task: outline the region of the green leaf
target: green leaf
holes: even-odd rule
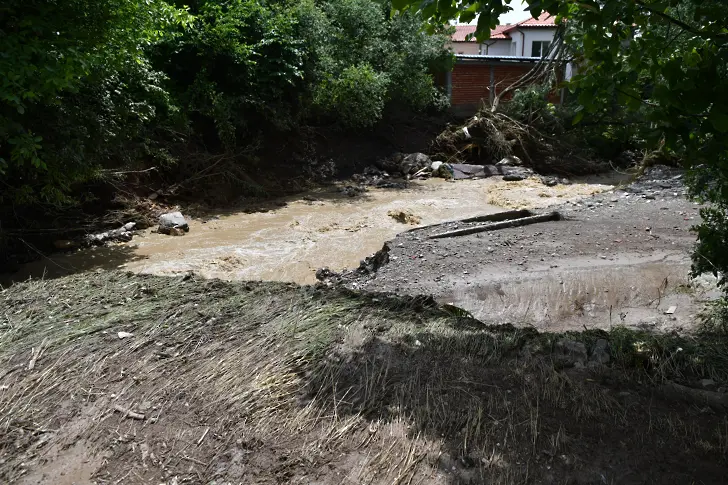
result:
[[[718,132],[723,133],[728,132],[728,113],[715,111],[711,111],[711,112],[708,118],[712,125]]]
[[[574,117],[572,121],[572,125],[576,125],[579,123],[580,123],[584,116],[584,111],[579,111]]]

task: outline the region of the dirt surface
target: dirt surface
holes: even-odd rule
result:
[[[640,182],[624,188],[597,194],[584,200],[548,207],[562,215],[562,220],[444,239],[428,239],[432,235],[472,226],[454,222],[403,233],[390,242],[389,263],[373,274],[349,273],[346,280],[349,287],[371,291],[434,295],[438,301],[452,303],[470,312],[478,319],[492,323],[508,323],[533,325],[542,330],[562,330],[592,328],[608,329],[618,324],[661,330],[678,330],[691,328],[704,300],[718,296],[711,278],[688,281],[689,255],[696,238],[689,228],[699,221],[699,206],[685,199],[681,173],[665,168],[651,170]],[[498,185],[501,200],[506,200],[509,193],[506,185]],[[512,207],[535,206],[522,197],[518,203],[505,205]],[[513,182],[514,195],[523,190],[523,182]],[[664,314],[673,306],[678,307],[672,315]]]
[[[408,298],[270,283],[231,283],[188,276],[175,278],[100,272],[16,285],[0,293],[0,482],[24,484],[225,484],[229,483],[382,484],[607,484],[724,483],[728,445],[728,425],[723,408],[666,398],[661,386],[675,379],[685,385],[719,387],[710,395],[724,396],[728,369],[721,363],[727,351],[717,340],[660,339],[618,330],[568,336],[544,335],[510,326],[490,327],[472,319],[451,316],[427,298]]]

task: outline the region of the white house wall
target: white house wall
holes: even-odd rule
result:
[[[480,45],[476,42],[451,42],[449,47],[452,49],[455,54],[476,55],[480,55]]]
[[[537,41],[547,41],[552,42],[557,29],[545,28],[524,28],[521,30],[510,31],[509,34],[512,39],[513,45],[508,55],[531,57],[532,42]],[[523,31],[523,37],[521,34]]]
[[[487,55],[498,56],[507,56],[511,55],[511,47],[510,49],[511,39],[500,39],[498,40],[493,40],[487,41],[483,46],[483,54]],[[487,46],[487,52],[486,49],[486,44]]]

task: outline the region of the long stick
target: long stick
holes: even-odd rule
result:
[[[561,220],[561,215],[556,211],[551,213],[538,215],[500,222],[469,228],[447,232],[431,236],[427,239],[437,239],[463,236],[483,232],[527,225],[544,222]]]

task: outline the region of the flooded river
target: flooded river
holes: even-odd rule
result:
[[[360,260],[380,249],[385,241],[414,226],[401,223],[388,215],[392,211],[406,211],[417,217],[423,225],[492,213],[515,206],[541,207],[612,188],[608,185],[576,184],[552,190],[538,183],[506,183],[496,179],[451,182],[440,179],[413,182],[407,190],[375,189],[353,198],[342,195],[334,186],[285,200],[286,205],[275,210],[258,213],[231,212],[206,221],[191,220],[189,233],[180,237],[161,235],[148,230],[136,236],[130,243],[60,255],[32,263],[13,276],[14,281],[43,275],[50,276],[92,269],[123,269],[135,272],[155,274],[177,274],[192,271],[205,277],[226,279],[287,281],[305,284],[315,282],[315,270],[325,266],[337,271],[358,266]],[[509,198],[502,198],[505,190]]]

